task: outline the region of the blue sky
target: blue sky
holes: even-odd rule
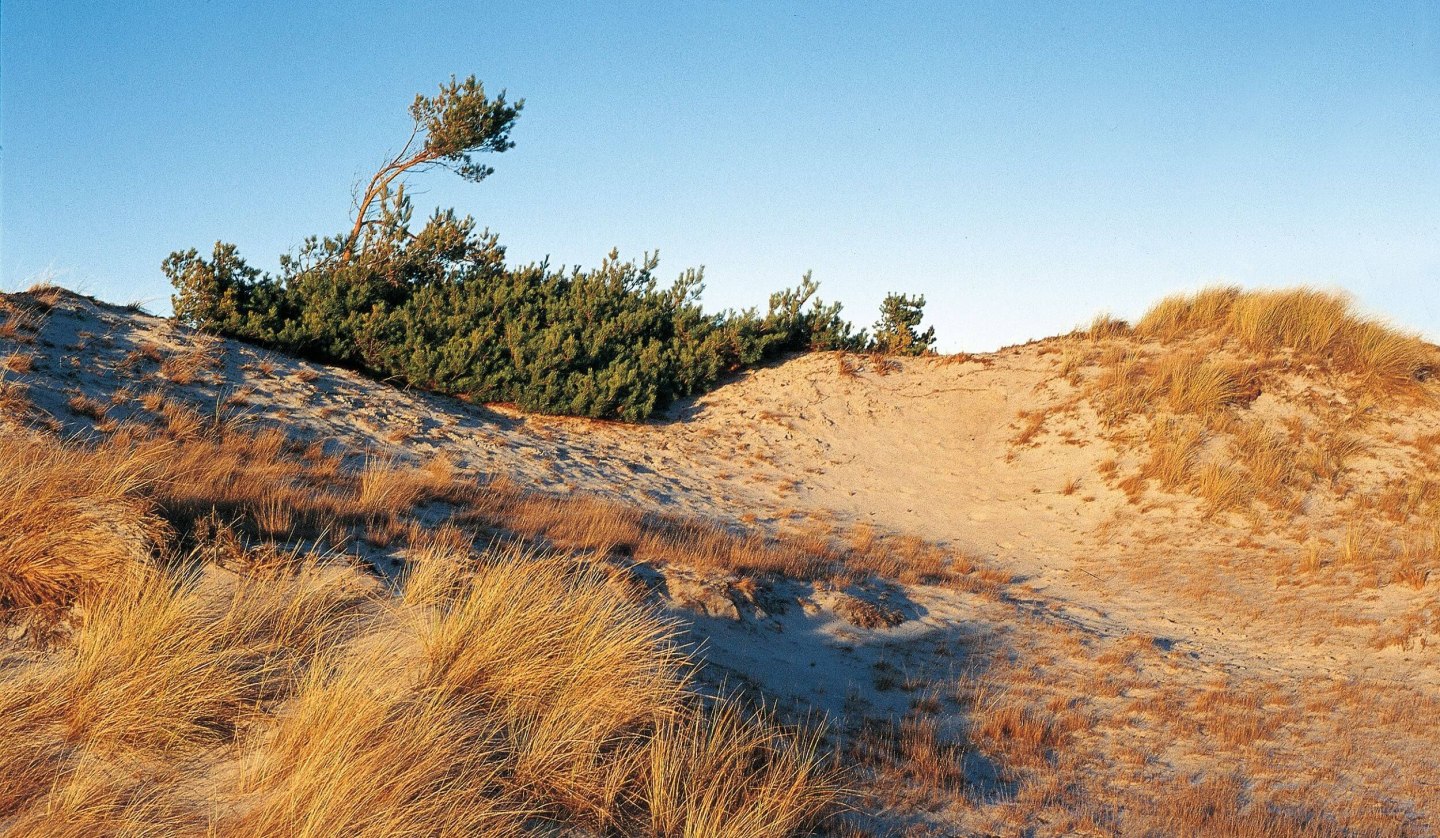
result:
[[[253,265],[270,268],[306,235],[347,229],[351,188],[405,138],[410,100],[456,73],[527,99],[511,151],[490,160],[497,173],[478,186],[441,172],[415,182],[417,214],[452,205],[498,233],[514,261],[595,264],[613,246],[628,256],[659,248],[665,277],[704,264],[709,307],[751,306],[812,268],[827,299],[840,299],[857,324],[869,325],[885,291],[924,293],[944,350],[982,350],[1068,329],[1102,310],[1133,317],[1162,294],[1223,281],[1253,286],[1307,283],[1350,290],[1365,308],[1440,340],[1440,5],[1434,0],[1383,4],[817,3],[449,3],[89,2],[6,0],[0,10],[0,128],[3,150],[0,286],[24,286],[42,272],[106,299],[169,308],[160,262],[169,251],[231,240]]]

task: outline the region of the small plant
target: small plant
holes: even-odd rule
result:
[[[194,383],[204,371],[214,368],[219,364],[217,348],[214,344],[201,343],[185,351],[171,355],[161,363],[160,374],[171,382],[182,386]]]
[[[1127,321],[1115,318],[1105,313],[1096,316],[1092,322],[1082,332],[1083,336],[1093,343],[1125,337],[1129,336],[1134,331]]]
[[[71,412],[76,415],[85,417],[97,422],[102,422],[106,418],[107,406],[102,402],[83,394],[78,394],[73,396],[68,400],[67,404]]]
[[[933,326],[922,332],[918,330],[923,318],[923,313],[926,301],[923,295],[909,296],[904,294],[890,293],[882,300],[880,318],[873,327],[872,349],[882,354],[907,355],[919,356],[933,351],[935,336]]]
[[[11,373],[24,374],[31,372],[34,367],[35,356],[30,353],[12,353],[0,358],[0,366]]]
[[[31,404],[28,394],[29,390],[28,386],[22,383],[5,379],[3,375],[0,375],[0,413],[15,415],[21,415],[30,408]]]

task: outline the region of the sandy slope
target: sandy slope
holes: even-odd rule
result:
[[[1060,693],[1090,704],[1087,727],[1077,734],[1089,759],[1112,759],[1125,748],[1146,750],[1150,759],[1133,777],[1246,767],[1255,782],[1323,794],[1362,792],[1406,812],[1432,830],[1440,768],[1427,756],[1434,741],[1366,717],[1361,754],[1336,773],[1337,757],[1315,744],[1363,726],[1336,697],[1331,712],[1289,717],[1266,738],[1229,748],[1210,737],[1179,738],[1174,717],[1214,690],[1257,689],[1277,708],[1302,706],[1307,697],[1365,689],[1380,703],[1440,702],[1440,679],[1423,630],[1405,647],[1373,648],[1389,622],[1433,602],[1436,587],[1365,586],[1296,576],[1292,570],[1309,536],[1335,532],[1346,515],[1341,504],[1316,501],[1298,518],[1272,524],[1240,518],[1204,520],[1191,500],[1150,490],[1138,503],[1097,471],[1107,458],[1133,465],[1137,455],[1110,441],[1085,407],[1058,416],[1031,445],[1016,445],[1021,413],[1064,403],[1077,389],[1056,371],[1063,353],[1052,342],[1027,345],[972,359],[912,359],[883,370],[875,360],[813,355],[759,370],[644,426],[537,417],[389,388],[358,376],[235,343],[207,341],[162,319],[65,296],[33,345],[9,347],[36,355],[33,371],[7,377],[27,383],[31,399],[70,432],[93,433],[92,424],[65,407],[76,393],[112,402],[111,419],[142,411],[135,399],[156,386],[204,406],[227,401],[253,419],[370,455],[421,458],[443,453],[476,473],[502,473],[550,491],[593,492],[725,521],[757,523],[778,532],[827,530],[863,522],[941,542],[1017,577],[1002,604],[960,591],[922,586],[900,591],[909,620],[892,629],[858,629],[825,610],[794,609],[753,621],[687,617],[710,660],[736,678],[840,717],[899,715],[912,703],[912,693],[879,685],[878,671],[936,684],[1004,657],[1037,682],[1073,679]],[[1405,406],[1371,424],[1369,452],[1353,466],[1358,481],[1413,467],[1400,449],[1422,428],[1440,429],[1435,407]],[[150,345],[168,359],[206,346],[215,363],[190,383],[167,382],[157,363],[132,355]],[[1137,639],[1146,651],[1117,670],[1103,656]],[[1113,701],[1089,687],[1101,677],[1122,680]],[[975,813],[943,810],[924,817],[963,823]],[[1388,784],[1399,770],[1413,777],[1409,788]],[[824,594],[801,585],[792,594],[801,600]]]

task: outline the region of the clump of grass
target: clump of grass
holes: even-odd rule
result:
[[[1156,394],[1165,398],[1171,411],[1178,414],[1207,415],[1240,402],[1248,390],[1240,375],[1234,367],[1191,354],[1166,355],[1156,366],[1153,377]]]
[[[11,373],[24,374],[31,372],[34,367],[35,356],[31,353],[17,352],[0,357],[0,366]]]
[[[219,347],[217,342],[201,342],[183,351],[175,353],[164,359],[160,367],[160,375],[176,385],[188,385],[194,383],[207,371],[217,367],[220,363]]]
[[[424,834],[493,835],[521,834],[528,808],[510,794],[502,780],[503,762],[492,752],[499,733],[472,702],[385,686],[386,675],[403,685],[403,675],[381,661],[354,659],[315,668],[304,682],[291,710],[281,719],[270,738],[250,754],[240,780],[240,792],[257,803],[224,824],[226,834],[241,836],[302,835],[352,835],[367,838]]]
[[[1137,323],[1136,334],[1168,341],[1206,333],[1235,340],[1243,348],[1266,357],[1289,352],[1309,361],[1356,374],[1372,387],[1386,389],[1425,378],[1437,367],[1436,349],[1413,335],[1355,314],[1350,299],[1340,294],[1305,287],[1281,290],[1242,291],[1233,287],[1207,289],[1190,296],[1171,297],[1161,301]]]
[[[228,739],[244,716],[257,712],[261,702],[282,698],[304,663],[345,637],[367,594],[342,578],[320,573],[313,563],[286,577],[241,578],[225,597],[201,585],[199,578],[177,578],[152,568],[93,600],[64,664],[42,679],[37,702],[51,710],[71,741],[84,741],[89,753],[108,754],[123,748],[131,752],[168,753]]]
[[[143,493],[156,474],[163,451],[139,452],[108,448],[93,454],[37,439],[21,441],[13,439],[6,444],[6,456],[0,459],[0,531],[6,535],[0,542],[0,606],[37,607],[64,607],[85,593],[97,591],[127,577],[148,563],[158,543],[167,536],[167,528]]]
[[[1257,422],[1243,425],[1234,438],[1232,446],[1237,461],[1244,464],[1257,490],[1278,502],[1284,491],[1295,480],[1297,455],[1284,436],[1270,431],[1261,424]]]
[[[31,406],[28,386],[22,383],[8,380],[0,375],[0,413],[4,413],[18,416],[24,414]]]
[[[1102,359],[1103,369],[1092,385],[1092,391],[1101,420],[1108,425],[1117,425],[1130,417],[1148,411],[1159,396],[1158,388],[1147,373],[1147,367],[1139,353],[1128,349],[1120,352],[1109,353]]]
[[[1083,336],[1093,343],[1101,341],[1129,336],[1134,331],[1127,321],[1115,318],[1107,313],[1100,313],[1092,321],[1082,332]]]
[[[725,704],[711,714],[690,709],[663,718],[647,748],[644,770],[649,817],[648,834],[659,836],[714,836],[739,835],[774,838],[806,833],[816,825],[837,793],[836,773],[831,762],[821,755],[821,732],[788,732],[762,716],[748,716],[733,704]]]
[[[1433,571],[1440,566],[1440,525],[1433,525],[1405,533],[1401,540],[1395,571],[1395,580],[1417,589],[1425,588]]]
[[[1208,435],[1202,424],[1193,420],[1171,417],[1164,417],[1151,424],[1147,437],[1151,454],[1140,470],[1143,477],[1157,481],[1163,489],[1171,490],[1187,485],[1197,464],[1200,451]]]
[[[385,513],[408,510],[421,501],[430,483],[425,474],[417,469],[401,465],[390,459],[373,459],[366,462],[357,482],[356,502],[360,510],[371,513]]]
[[[1195,477],[1195,490],[1197,495],[1205,501],[1211,514],[1226,512],[1242,509],[1249,504],[1253,496],[1253,487],[1244,474],[1231,467],[1211,462],[1201,467]]]
[[[126,354],[119,364],[121,369],[129,370],[144,362],[159,364],[165,359],[163,351],[157,344],[150,342],[144,342]]]
[[[68,400],[67,405],[73,414],[85,417],[97,422],[104,422],[108,408],[104,403],[91,397],[81,394],[77,394]]]
[[[1226,324],[1236,301],[1243,293],[1239,287],[1228,286],[1207,288],[1193,294],[1168,297],[1156,304],[1136,323],[1134,331],[1138,336],[1170,341],[1187,334],[1220,330]]]
[[[512,552],[485,558],[447,604],[421,626],[422,690],[469,699],[486,699],[514,759],[513,769],[524,784],[536,784],[571,812],[598,819],[614,805],[614,789],[599,769],[607,752],[623,742],[626,732],[651,722],[657,709],[673,707],[680,697],[679,654],[664,647],[665,629],[639,605],[612,596],[603,578],[559,558]]]

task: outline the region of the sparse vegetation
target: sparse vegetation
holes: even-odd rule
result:
[[[1440,710],[1424,666],[1436,648],[1440,441],[1427,381],[1388,385],[1282,350],[1270,358],[1212,333],[1142,338],[1113,323],[959,365],[842,352],[764,371],[704,405],[698,419],[636,429],[452,405],[234,343],[205,339],[59,292],[42,305],[17,294],[5,304],[39,313],[22,351],[36,361],[19,383],[4,452],[32,452],[41,479],[7,483],[26,458],[3,462],[1,537],[0,645],[0,831],[9,834],[526,834],[667,835],[1187,834],[1428,835],[1439,807],[1427,719]],[[912,506],[942,543],[889,530]],[[85,369],[56,360],[85,331]],[[862,484],[893,458],[905,483]],[[112,467],[129,483],[114,497],[103,488]],[[102,409],[99,422],[68,404],[78,396]],[[673,636],[657,602],[694,634]]]

